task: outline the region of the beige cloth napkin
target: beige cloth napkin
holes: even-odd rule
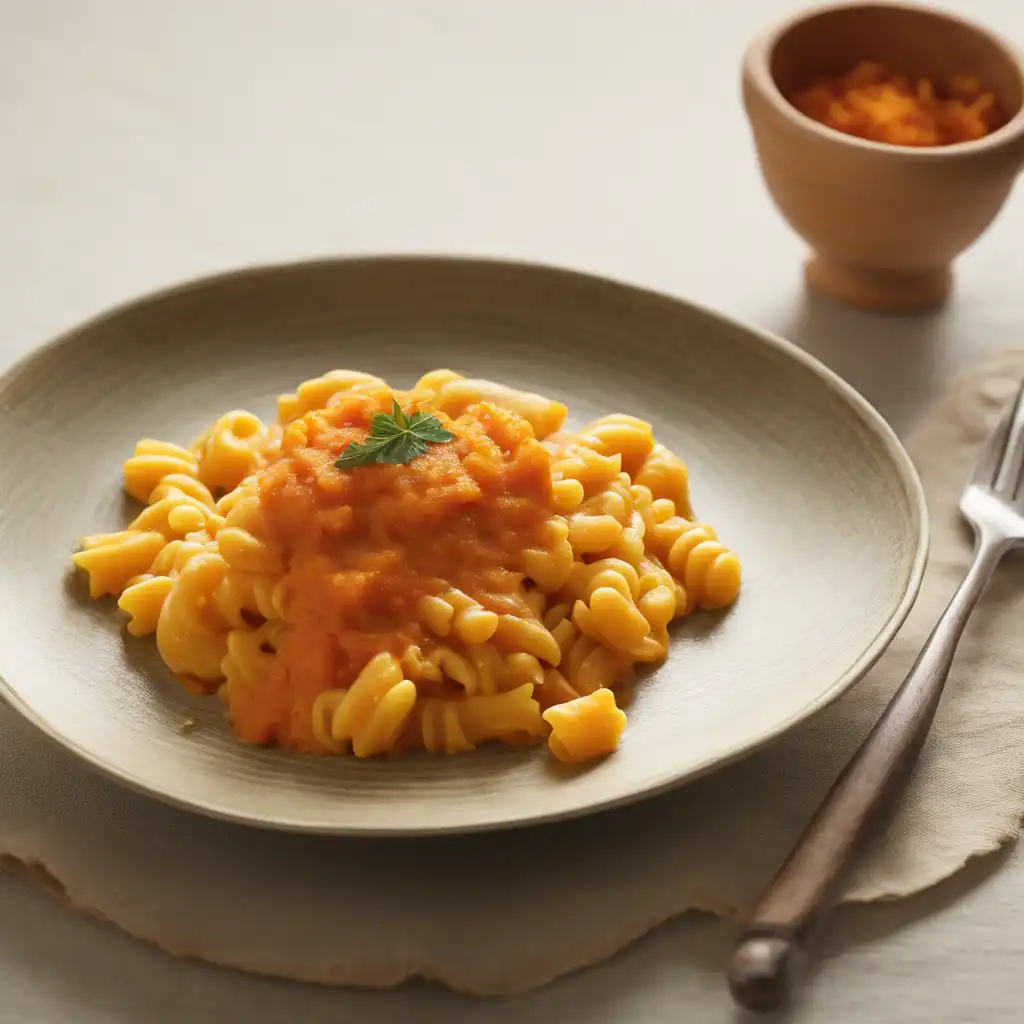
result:
[[[469,993],[492,994],[529,990],[573,969],[605,959],[662,921],[692,908],[733,915],[757,897],[817,804],[906,671],[967,566],[971,544],[956,515],[956,499],[976,450],[1024,372],[1024,353],[1010,353],[959,383],[935,410],[912,446],[934,519],[931,561],[919,601],[891,650],[868,677],[835,705],[764,751],[672,794],[607,815],[518,832],[428,840],[337,840],[257,832],[179,812],[109,784],[48,744],[6,707],[0,716],[0,853],[49,873],[72,904],[172,951],[254,971],[320,982],[386,986],[422,974]],[[1019,834],[1024,800],[1024,573],[1019,564],[1002,567],[967,631],[919,770],[887,834],[861,862],[845,893],[846,900],[892,899],[925,888]]]

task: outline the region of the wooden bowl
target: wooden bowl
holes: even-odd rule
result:
[[[743,96],[765,182],[781,214],[814,251],[806,267],[808,284],[827,295],[862,308],[899,312],[918,311],[941,303],[950,291],[953,259],[979,237],[1001,208],[1024,161],[1024,65],[1017,50],[980,27],[958,17],[912,4],[896,3],[841,3],[808,10],[763,33],[749,47],[743,60]],[[845,73],[864,60],[880,61],[897,71],[942,83],[955,75],[973,75],[993,92],[1009,122],[981,140],[939,147],[915,148],[873,142],[838,132],[800,113],[785,97],[820,76]]]

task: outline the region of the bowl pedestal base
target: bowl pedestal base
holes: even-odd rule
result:
[[[868,269],[834,262],[815,254],[805,264],[805,275],[808,286],[819,293],[854,307],[877,312],[904,313],[924,312],[939,306],[948,298],[952,285],[953,275],[949,265],[913,271]]]

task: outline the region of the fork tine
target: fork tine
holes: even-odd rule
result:
[[[996,466],[992,487],[994,492],[1005,498],[1013,499],[1020,485],[1024,463],[1024,380],[1017,393],[1009,420],[1000,456]]]

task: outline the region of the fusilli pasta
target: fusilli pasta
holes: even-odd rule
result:
[[[254,743],[274,742],[300,752],[368,757],[417,749],[454,755],[494,740],[516,745],[544,739],[562,761],[582,762],[615,750],[626,721],[615,699],[630,685],[634,665],[666,657],[671,620],[699,609],[719,609],[737,598],[740,562],[708,525],[693,518],[686,465],[654,438],[650,424],[628,415],[606,415],[573,434],[562,431],[566,408],[543,397],[445,370],[428,373],[408,392],[395,391],[374,375],[337,369],[280,397],[276,424],[237,409],[222,416],[188,448],[144,438],[124,465],[125,489],[146,506],[124,531],[85,537],[73,561],[88,573],[91,597],[115,596],[133,636],[154,635],[161,657],[191,690],[219,694],[238,735]],[[353,445],[364,444],[373,423],[392,408],[434,417],[449,438],[406,460],[339,469],[339,457]]]

